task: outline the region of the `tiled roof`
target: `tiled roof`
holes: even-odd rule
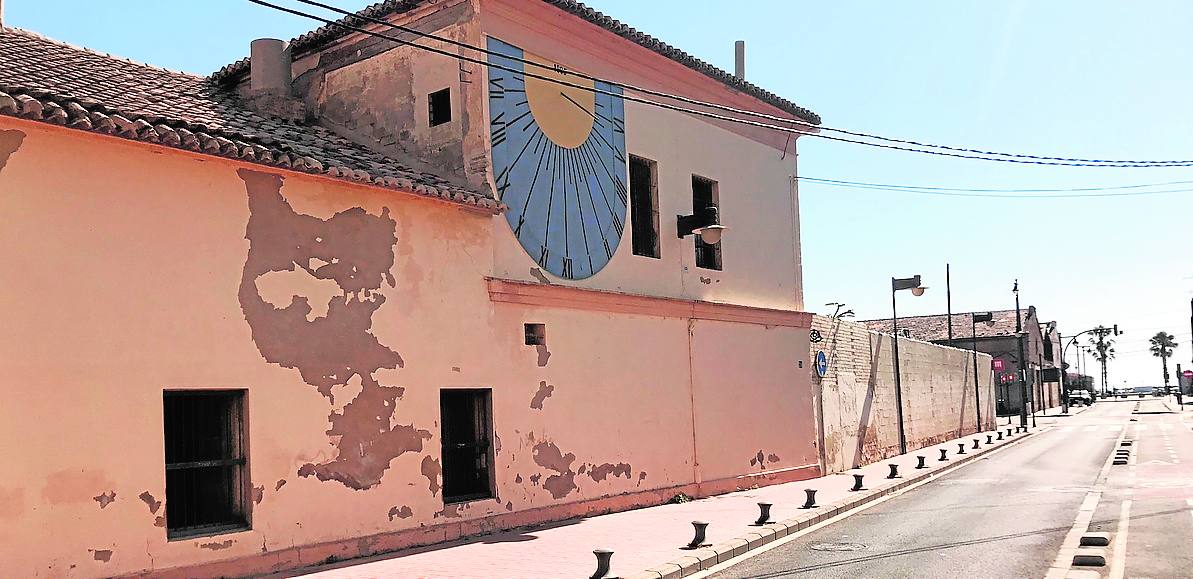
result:
[[[433,197],[495,213],[501,206],[489,195],[463,189],[435,175],[414,170],[324,128],[260,115],[247,108],[236,95],[203,77],[162,69],[61,43],[21,29],[0,26],[0,115],[18,117],[269,166],[316,174]]]
[[[754,85],[643,32],[639,31],[576,0],[541,0],[603,28],[731,87],[813,124],[821,124],[819,115],[771,92]],[[350,16],[339,19],[336,23],[357,27],[366,27],[372,24],[364,18],[382,19],[392,15],[407,12],[427,2],[429,0],[386,0],[369,6]],[[296,55],[319,48],[352,33],[344,27],[327,24],[290,41],[291,50]],[[222,83],[237,80],[249,71],[249,59],[245,58],[221,68],[211,76],[214,81]]]
[[[899,331],[908,330],[912,338],[924,341],[948,340],[948,314],[941,315],[900,317],[898,323]],[[976,334],[978,338],[1015,336],[1016,318],[1015,310],[993,311],[993,324],[981,323],[976,324]],[[952,314],[954,340],[971,339],[971,319],[969,313]],[[869,330],[884,333],[892,332],[892,320],[882,319],[862,321]],[[1026,330],[1033,321],[1030,316],[1034,309],[1024,308],[1022,312],[1023,326]]]

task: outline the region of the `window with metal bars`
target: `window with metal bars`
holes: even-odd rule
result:
[[[441,427],[443,474],[443,499],[445,503],[455,503],[490,498],[494,496],[493,474],[490,466],[493,460],[490,440],[492,436],[491,418],[492,414],[491,389],[442,389],[441,394]]]
[[[245,390],[187,390],[164,392],[165,469],[166,473],[166,525],[168,539],[176,539],[248,529],[248,470],[245,451],[247,431],[244,416]]]
[[[660,258],[659,235],[659,217],[656,168],[657,164],[653,161],[631,155],[629,168],[630,184],[630,215],[632,235],[632,247],[634,255],[655,258]]]
[[[717,182],[701,177],[693,175],[692,179],[693,201],[693,214],[700,214],[710,207],[719,207],[719,194]],[[705,243],[698,234],[695,238],[695,258],[697,267],[712,270],[722,270],[722,262],[721,241],[714,244]]]

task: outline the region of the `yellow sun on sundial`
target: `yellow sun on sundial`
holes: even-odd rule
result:
[[[595,94],[592,90],[594,86],[592,81],[561,72],[562,66],[530,53],[525,53],[524,59],[546,67],[527,66],[529,73],[559,81],[555,82],[529,76],[525,76],[525,91],[531,112],[543,133],[555,144],[566,149],[576,149],[587,141],[594,125]],[[581,86],[586,88],[567,86],[558,82]]]

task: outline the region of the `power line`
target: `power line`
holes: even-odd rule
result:
[[[791,119],[754,111],[691,98],[624,83],[606,80],[576,71],[557,69],[549,65],[503,54],[453,39],[421,31],[416,29],[347,10],[316,0],[294,0],[300,3],[324,9],[350,18],[354,18],[411,34],[484,54],[508,59],[516,62],[594,82],[600,82],[626,90],[747,116],[796,125],[815,130],[827,131],[886,142],[965,153],[1023,159],[1095,164],[1162,165],[1182,166],[1193,164],[1193,160],[1152,160],[1148,161],[1076,158],[1009,153],[926,143],[883,136],[821,125],[797,119]]]
[[[1105,193],[1040,194],[969,193],[933,190],[924,190],[905,188],[848,185],[832,183],[809,181],[809,184],[849,189],[882,191],[897,193],[923,195],[970,198],[988,198],[1029,200],[1086,198],[1130,197],[1193,192],[1193,188],[1172,189],[1166,190]]]
[[[788,127],[726,116],[604,90],[594,86],[590,87],[513,68],[444,50],[407,41],[374,31],[332,20],[262,0],[247,0],[252,3],[354,32],[388,40],[404,46],[409,46],[462,61],[542,80],[566,87],[607,95],[633,102],[716,120],[835,141],[886,149],[948,157],[1019,164],[1056,166],[1125,168],[1191,167],[1193,161],[1113,161],[1086,159],[1055,158],[987,152],[918,143],[856,133],[856,135],[883,141],[904,143],[912,146],[891,145],[809,132]],[[785,123],[802,124],[811,128],[853,134],[845,131],[763,114],[690,99],[676,95],[651,91],[662,97],[752,116],[768,117]],[[370,18],[331,7],[327,8],[364,20]],[[626,85],[595,79],[600,82],[621,88]],[[401,29],[398,25],[378,20],[385,26]],[[461,43],[470,49],[486,53],[484,49]],[[445,41],[441,38],[415,31],[420,35]],[[991,154],[1009,156],[1009,158],[982,156]],[[938,151],[921,147],[936,147],[944,150]],[[1040,159],[1061,159],[1054,161],[1045,161]],[[634,87],[627,90],[646,90]],[[596,78],[577,74],[582,78]],[[310,4],[309,0],[297,0]]]
[[[828,184],[850,185],[882,188],[966,192],[987,192],[1010,193],[1045,192],[1075,192],[1135,189],[1178,185],[1193,184],[1193,181],[1173,181],[1158,183],[1095,187],[1071,188],[986,188],[964,188],[889,184],[818,178],[800,176],[799,180]]]

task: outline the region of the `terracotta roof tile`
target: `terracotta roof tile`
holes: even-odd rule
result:
[[[900,317],[898,323],[900,331],[907,330],[914,339],[925,341],[948,340],[948,315],[940,315]],[[1016,323],[1015,310],[993,311],[993,324],[981,323],[976,324],[976,334],[978,338],[1014,336]],[[971,339],[971,322],[969,313],[952,314],[954,339]],[[892,323],[889,319],[883,319],[860,321],[870,330],[882,333],[889,333],[892,329]],[[1023,324],[1025,330],[1032,321],[1029,314],[1030,308],[1022,308]]]
[[[243,105],[237,95],[211,82],[208,78],[162,69],[61,43],[22,29],[0,27],[0,115],[19,117],[207,154],[311,173],[434,197],[496,214],[502,206],[488,194],[464,189],[438,176],[405,167],[398,162],[324,128],[260,115]]]
[[[541,0],[661,55],[673,60],[720,82],[813,124],[821,124],[821,118],[815,113],[756,85],[737,78],[732,74],[695,57],[650,35],[637,30],[576,0]],[[336,23],[359,27],[366,27],[372,24],[363,18],[381,19],[406,12],[425,4],[429,0],[387,0],[370,5],[350,16],[339,19]],[[350,34],[344,27],[327,24],[291,40],[290,47],[295,55],[314,50]],[[226,66],[211,75],[212,79],[219,83],[235,82],[248,73],[249,59],[245,58]]]

